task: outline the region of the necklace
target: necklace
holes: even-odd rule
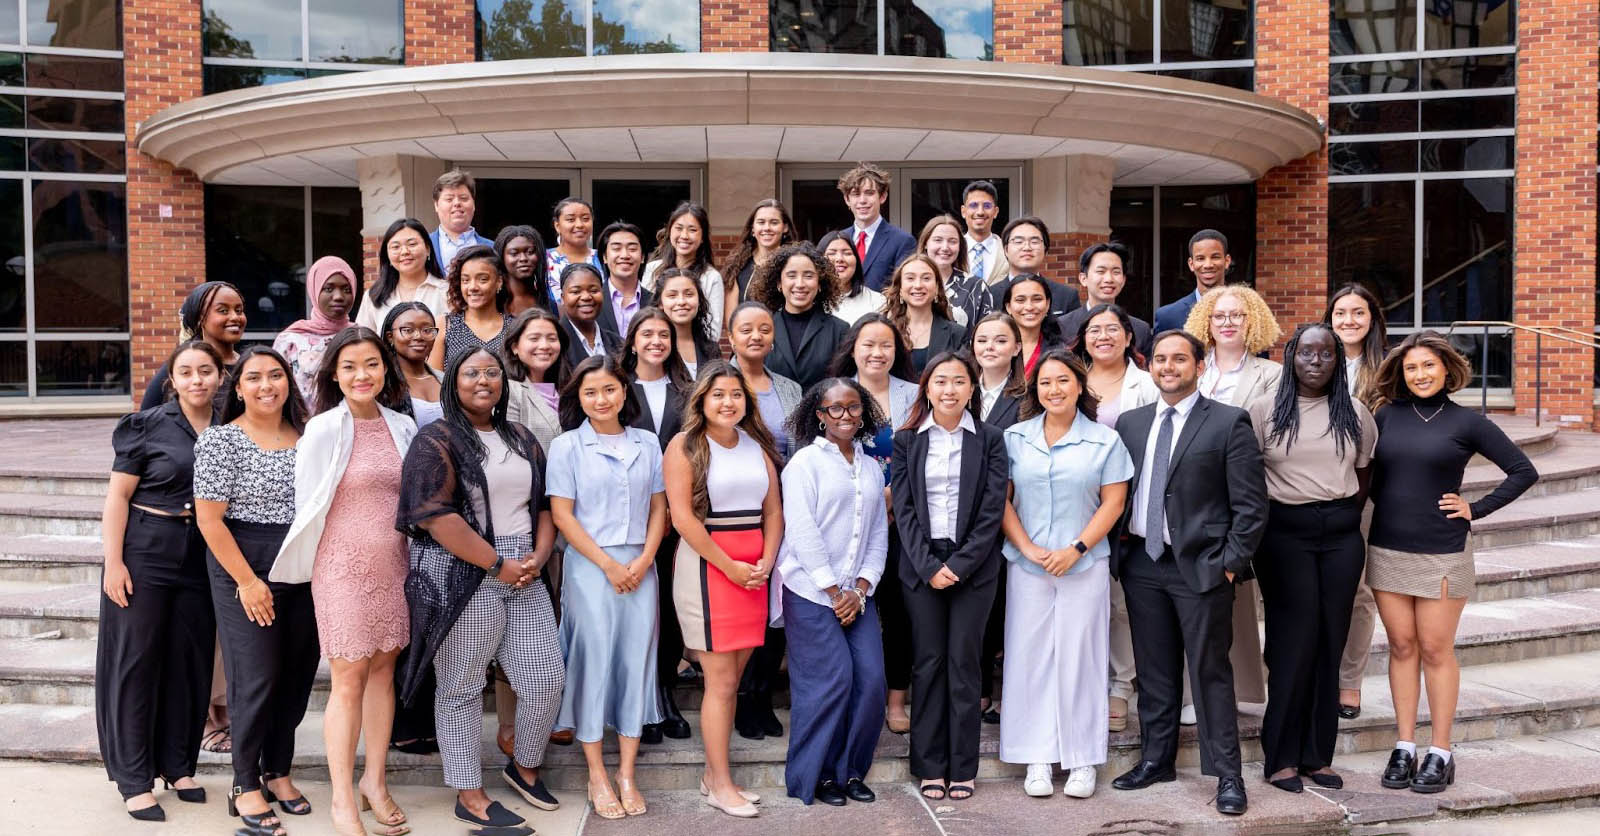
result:
[[[1412,408],[1417,415],[1424,423],[1429,423],[1440,414],[1446,404],[1441,404],[1438,409],[1437,408],[1431,416],[1424,416],[1417,408],[1414,402],[1412,404]]]

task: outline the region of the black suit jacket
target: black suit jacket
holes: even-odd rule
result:
[[[671,439],[681,430],[682,416],[685,398],[676,385],[669,380],[665,388],[666,395],[660,427],[654,424],[652,415],[642,386],[636,382],[631,385],[633,397],[640,406],[640,412],[630,426],[649,431],[657,435],[663,452]]]
[[[1002,430],[1006,429],[1019,421],[1020,402],[1015,398],[1002,392],[998,397],[985,422]]]
[[[1180,574],[1191,589],[1200,594],[1227,582],[1225,572],[1235,572],[1235,581],[1251,578],[1251,561],[1262,538],[1268,505],[1262,456],[1247,412],[1201,396],[1186,419],[1171,453],[1164,512]],[[1118,526],[1118,534],[1126,532],[1143,474],[1143,461],[1150,434],[1156,431],[1157,408],[1166,408],[1163,399],[1120,414],[1116,427],[1133,460],[1135,470],[1128,505]],[[1121,536],[1112,538],[1112,570],[1119,578],[1126,561],[1150,559],[1141,549],[1137,554]]]
[[[960,350],[965,347],[967,330],[952,320],[941,317],[936,314],[931,325],[929,341],[924,354],[924,364],[943,352]],[[925,366],[913,361],[913,369],[919,377]]]
[[[884,219],[872,239],[862,265],[864,283],[873,290],[881,291],[900,262],[915,252],[916,246],[915,237]],[[853,245],[856,240],[857,232],[853,225],[839,231],[840,236]]]
[[[582,346],[580,337],[575,327],[568,318],[563,317],[560,324],[566,332],[568,343],[562,358],[569,370],[576,367],[588,355]],[[598,319],[597,325],[602,345],[608,353],[616,353],[620,351],[622,338],[614,332],[598,326]],[[609,302],[602,307],[609,309]]]
[[[1082,307],[1077,290],[1074,286],[1051,280],[1046,280],[1051,296],[1051,308],[1050,315],[1059,317]],[[1014,277],[1009,277],[989,287],[994,310],[1004,311],[1004,300],[1005,294]]]
[[[1058,318],[1064,341],[1068,347],[1076,348],[1079,332],[1088,315],[1088,308],[1078,308]],[[1151,326],[1143,320],[1129,315],[1133,331],[1132,338],[1134,347],[1143,357],[1149,357],[1152,334]]]
[[[986,422],[976,422],[977,433],[966,433],[962,446],[960,480],[962,487],[957,515],[956,550],[945,563],[964,585],[994,578],[1003,562],[1001,528],[1010,469],[1002,431]],[[929,581],[942,566],[931,556],[926,489],[926,460],[930,445],[928,433],[905,428],[894,433],[891,481],[894,512],[902,549],[898,570],[902,584],[914,590]]]
[[[620,340],[624,333],[616,317],[611,298],[611,288],[608,281],[603,288],[604,296],[597,322],[601,329],[609,332]],[[637,287],[638,300],[640,309],[654,304],[654,294],[641,285]]]
[[[795,380],[804,390],[825,377],[835,351],[850,327],[837,317],[819,310],[809,321],[798,346],[791,343],[788,329],[782,319],[789,315],[780,309],[775,315],[774,342],[766,363],[768,371]]]

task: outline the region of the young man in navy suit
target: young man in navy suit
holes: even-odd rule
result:
[[[453,168],[436,179],[432,192],[435,211],[441,225],[430,234],[440,276],[446,275],[451,262],[458,251],[466,247],[477,245],[493,247],[495,241],[483,237],[476,232],[472,225],[475,212],[475,181],[469,173]]]
[[[890,175],[871,163],[860,163],[838,179],[837,186],[854,218],[854,224],[839,233],[855,245],[861,263],[866,286],[881,291],[900,262],[915,252],[915,238],[882,218],[882,209],[888,198]]]
[[[1183,329],[1190,311],[1205,292],[1224,283],[1232,262],[1228,250],[1228,240],[1224,234],[1214,229],[1203,229],[1192,236],[1189,242],[1187,265],[1196,279],[1196,291],[1157,309],[1152,326],[1154,333]]]

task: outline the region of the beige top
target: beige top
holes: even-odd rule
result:
[[[1340,499],[1355,495],[1359,489],[1355,470],[1369,465],[1377,441],[1378,431],[1370,412],[1360,402],[1353,402],[1360,424],[1360,443],[1357,447],[1346,446],[1343,459],[1337,453],[1336,440],[1330,432],[1328,399],[1299,397],[1300,425],[1292,447],[1285,451],[1286,439],[1280,438],[1270,447],[1267,441],[1274,396],[1270,393],[1250,403],[1248,410],[1263,454],[1267,492],[1270,500],[1284,504],[1302,504]]]

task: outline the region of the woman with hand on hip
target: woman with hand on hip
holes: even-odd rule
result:
[[[1027,419],[1004,431],[1011,485],[1003,526],[1006,537],[1007,579],[1006,645],[1017,651],[1005,655],[1000,753],[1005,762],[1029,764],[1023,791],[1038,798],[1052,794],[1051,763],[1058,763],[1069,774],[1062,790],[1066,796],[1088,798],[1095,789],[1095,767],[1105,762],[1107,750],[1107,682],[1109,635],[1109,534],[1123,512],[1134,471],[1132,460],[1118,433],[1095,421],[1095,398],[1087,389],[1087,371],[1080,360],[1065,349],[1051,349],[1036,363],[1020,412]]]
[[[410,637],[404,590],[408,558],[404,535],[394,530],[370,531],[372,520],[384,518],[399,501],[402,460],[417,430],[411,417],[390,407],[410,409],[405,383],[386,345],[372,330],[357,326],[338,333],[326,346],[326,355],[313,381],[314,399],[323,410],[308,422],[296,455],[295,519],[268,577],[278,583],[310,583],[321,649],[329,661],[333,681],[323,728],[332,785],[331,813],[336,831],[364,833],[352,785],[358,739],[365,737],[367,752],[361,786],[362,809],[370,808],[388,836],[409,832],[404,812],[393,801],[387,788],[385,765],[393,719],[395,659]]]
[[[778,471],[780,459],[741,372],[723,360],[704,367],[685,408],[683,431],[669,443],[663,463],[673,523],[681,538],[675,566],[675,606],[687,648],[698,651],[706,680],[701,716],[706,768],[701,788],[708,805],[736,817],[755,817],[754,797],[733,783],[729,765],[729,748],[738,683],[754,647],[761,646],[768,620],[768,593],[765,586],[773,570],[783,530]]]

